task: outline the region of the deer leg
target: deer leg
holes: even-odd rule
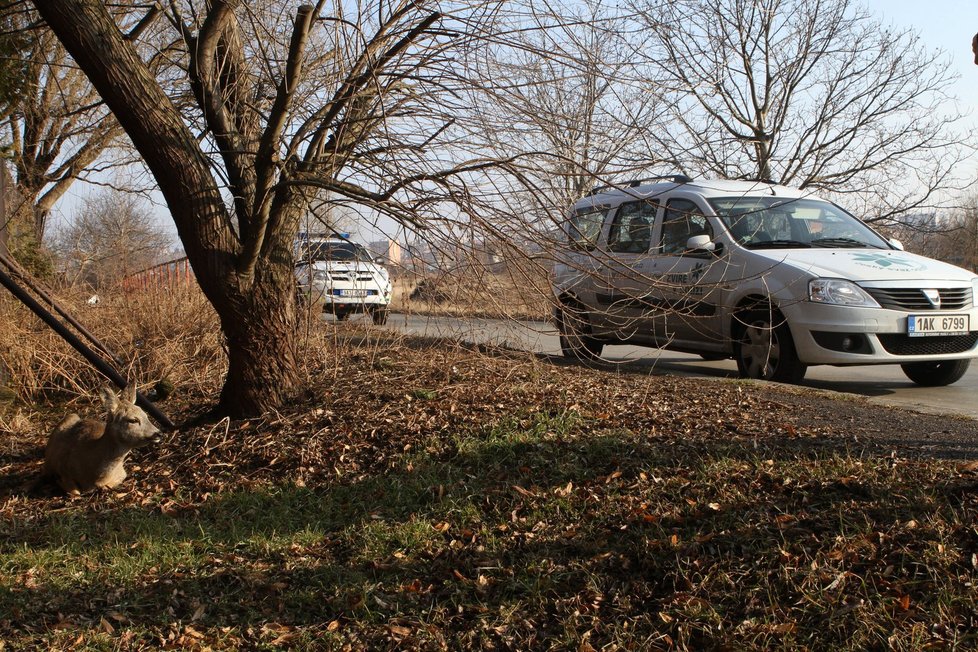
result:
[[[73,480],[63,477],[59,477],[59,483],[66,493],[73,498],[80,496],[80,491],[77,485]]]

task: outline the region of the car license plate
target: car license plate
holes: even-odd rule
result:
[[[970,332],[970,315],[963,315],[936,314],[938,315],[909,315],[908,320],[908,335],[912,337],[917,336],[926,336],[949,335],[966,333]]]
[[[344,297],[360,298],[368,296],[368,291],[364,289],[343,289],[338,291],[338,295]]]

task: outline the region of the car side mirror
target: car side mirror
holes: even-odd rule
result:
[[[690,237],[687,241],[686,248],[688,251],[703,252],[713,252],[716,248],[716,244],[711,239],[709,235],[704,234]]]
[[[382,256],[378,256],[373,259],[374,264],[383,265],[385,262],[385,258]]]
[[[900,240],[891,237],[888,241],[891,246],[898,250],[903,251],[904,247]]]

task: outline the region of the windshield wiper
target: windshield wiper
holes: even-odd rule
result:
[[[744,245],[750,249],[773,248],[811,248],[812,245],[808,243],[800,241],[787,239],[775,239],[771,240],[766,240],[755,242],[749,242]]]
[[[840,247],[863,248],[881,248],[856,239],[840,237],[836,237],[834,238],[821,238],[812,240],[813,245],[825,247]]]

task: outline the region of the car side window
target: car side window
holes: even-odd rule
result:
[[[659,203],[642,201],[623,203],[618,209],[609,231],[608,246],[610,251],[618,253],[646,253],[650,250],[652,235],[652,229]]]
[[[668,201],[663,220],[661,245],[663,254],[682,254],[686,249],[686,243],[690,237],[698,235],[709,235],[712,241],[714,233],[711,226],[699,207],[692,201],[685,199],[672,199]]]
[[[589,208],[578,211],[571,216],[568,234],[571,247],[588,251],[592,250],[596,247],[604,221],[608,213],[608,208]]]

